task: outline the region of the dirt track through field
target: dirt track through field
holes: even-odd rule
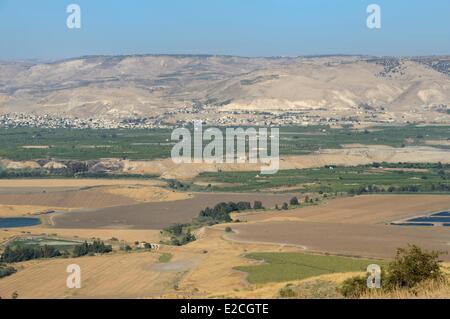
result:
[[[448,251],[450,246],[450,231],[444,227],[429,228],[425,227],[410,227],[375,225],[302,222],[291,221],[287,222],[266,222],[233,225],[233,229],[238,232],[227,237],[241,242],[278,243],[305,247],[307,250],[366,257],[379,258],[392,258],[395,254],[397,248],[404,247],[408,244],[416,244],[423,248],[444,251]],[[443,259],[450,260],[450,256],[444,254]]]
[[[233,229],[237,233],[226,235],[229,240],[242,242],[282,244],[293,245],[316,251],[367,257],[390,258],[394,256],[397,248],[404,247],[408,244],[416,244],[424,248],[442,251],[449,251],[450,245],[450,228],[441,226],[429,227],[393,226],[389,222],[408,217],[450,209],[450,196],[446,195],[368,195],[355,197],[332,200],[323,205],[307,207],[284,212],[250,213],[239,217],[249,222],[233,225]],[[443,259],[450,260],[450,255],[442,255]]]

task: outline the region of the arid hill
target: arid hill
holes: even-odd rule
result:
[[[91,56],[46,63],[8,62],[0,63],[0,114],[18,112],[90,118],[101,117],[121,118],[154,116],[169,112],[179,113],[185,108],[206,108],[215,112],[251,110],[256,111],[292,111],[310,114],[349,116],[367,115],[367,110],[379,114],[379,119],[396,121],[403,118],[433,122],[450,122],[450,57],[388,58],[379,58],[363,56],[345,56],[257,58],[234,57],[228,56],[142,55],[138,56]]]

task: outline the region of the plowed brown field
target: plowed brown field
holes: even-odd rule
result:
[[[389,258],[394,256],[397,248],[413,243],[425,248],[447,252],[450,247],[450,228],[437,226],[433,227],[395,226],[387,224],[391,221],[450,208],[450,196],[446,195],[376,195],[332,200],[324,205],[308,207],[285,212],[254,213],[240,216],[240,220],[247,219],[247,223],[232,225],[236,233],[227,235],[228,239],[241,242],[266,243],[292,245],[302,247],[307,250],[368,257]],[[450,255],[442,255],[443,259],[450,260]]]

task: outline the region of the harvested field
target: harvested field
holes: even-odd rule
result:
[[[20,298],[120,298],[156,297],[174,291],[172,282],[176,280],[178,275],[178,271],[158,271],[151,266],[157,262],[159,253],[144,252],[131,254],[118,254],[68,259],[41,260],[22,263],[20,271],[12,276],[1,279],[0,296],[8,299],[16,290]],[[80,265],[82,272],[82,289],[67,289],[66,284],[67,274],[66,270],[67,266],[74,263]],[[181,254],[180,259],[184,259]]]
[[[159,187],[145,186],[124,186],[120,187],[111,187],[101,189],[104,193],[111,194],[128,197],[129,198],[141,202],[148,202],[173,201],[191,198],[193,196],[188,193],[177,192]]]
[[[448,251],[450,243],[450,233],[441,227],[411,227],[405,228],[386,224],[392,221],[450,208],[450,196],[446,195],[369,195],[336,199],[319,206],[313,206],[282,212],[252,213],[242,214],[239,218],[249,223],[232,225],[236,233],[227,235],[229,239],[239,241],[261,243],[275,243],[300,246],[308,250],[338,254],[379,258],[388,258],[393,257],[397,248],[413,243],[425,248],[444,251]],[[450,256],[444,254],[443,259],[450,260]]]
[[[59,187],[71,187],[80,188],[84,187],[105,186],[134,185],[160,186],[165,185],[165,183],[157,180],[137,179],[74,179],[76,178],[68,179],[53,179],[0,179],[0,188],[32,188],[36,187],[41,188],[50,187],[48,188]]]
[[[200,211],[208,206],[211,207],[221,202],[237,201],[247,201],[252,202],[256,200],[262,201],[264,207],[273,207],[290,199],[292,195],[245,194],[219,193],[210,194],[200,193],[195,193],[193,198],[175,201],[165,202],[153,202],[122,206],[118,206],[95,210],[71,212],[72,213],[54,216],[53,221],[56,228],[120,228],[143,229],[161,229],[175,223],[181,223],[190,222],[192,218],[197,217]]]
[[[6,205],[19,205],[42,206],[52,207],[79,208],[96,208],[121,205],[130,205],[138,202],[127,197],[113,194],[108,194],[96,189],[87,189],[89,190],[71,191],[65,191],[38,193],[30,193],[0,194],[0,203]]]
[[[430,228],[422,227],[401,227],[382,225],[351,224],[286,221],[276,221],[272,222],[263,222],[233,225],[234,234],[227,235],[228,239],[244,242],[282,244],[303,247],[307,250],[352,256],[358,256],[376,258],[391,258],[395,256],[396,249],[411,244],[416,244],[423,248],[444,251],[448,251],[450,243],[450,233],[442,227]],[[450,255],[442,255],[443,259],[450,260]]]
[[[250,213],[241,215],[239,219],[249,221],[248,223],[232,225],[236,233],[227,235],[228,239],[243,242],[268,243],[275,243],[299,246],[308,250],[340,254],[378,258],[388,258],[393,257],[397,248],[405,246],[409,243],[418,245],[425,248],[443,251],[448,251],[450,243],[450,234],[447,229],[440,227],[402,227],[389,225],[389,222],[402,218],[448,209],[450,205],[450,196],[446,195],[369,195],[349,198],[343,198],[332,200],[323,205],[306,207],[284,212]],[[450,260],[450,256],[444,255],[444,260]]]
[[[71,191],[75,191],[81,189],[78,187],[0,187],[0,194],[32,194],[49,193],[58,192]]]
[[[249,213],[240,214],[240,219],[249,221],[292,220],[318,222],[356,224],[382,224],[405,218],[438,211],[445,210],[450,208],[450,195],[364,195],[360,196],[334,199],[318,206],[312,206],[290,210],[285,212]]]
[[[206,229],[204,237],[186,246],[180,247],[169,247],[163,246],[159,252],[147,252],[117,253],[108,255],[67,259],[37,260],[18,264],[20,270],[12,276],[0,279],[0,296],[8,299],[13,291],[17,291],[20,298],[148,298],[168,297],[189,298],[207,297],[214,295],[229,295],[248,288],[248,284],[243,279],[245,274],[233,269],[233,267],[254,264],[252,260],[242,257],[246,251],[277,251],[294,252],[299,250],[294,247],[271,247],[266,245],[240,244],[221,239],[224,232],[222,224],[216,227]],[[78,290],[70,290],[66,288],[66,266],[73,263],[79,264],[82,270],[82,288]],[[159,263],[159,257],[167,252],[173,256],[169,262]],[[252,296],[243,291],[241,293],[244,298]],[[127,233],[142,232],[126,230]],[[266,297],[275,290],[265,293]],[[112,233],[116,230],[104,230]],[[61,235],[61,230],[55,230]],[[178,289],[173,289],[176,284]]]
[[[162,187],[166,183],[153,180],[111,180],[107,179],[92,180],[88,179],[84,180],[69,180],[50,179],[46,180],[0,180],[0,215],[17,216],[12,214],[16,211],[18,215],[29,214],[34,214],[40,211],[51,210],[65,210],[69,208],[100,208],[105,207],[131,205],[146,202],[172,201],[190,198],[190,194],[173,191]]]

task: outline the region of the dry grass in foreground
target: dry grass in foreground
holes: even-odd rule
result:
[[[450,285],[448,279],[447,280],[429,281],[418,284],[416,287],[408,289],[396,289],[392,291],[376,290],[375,289],[365,294],[360,297],[362,299],[425,299],[450,299]]]

